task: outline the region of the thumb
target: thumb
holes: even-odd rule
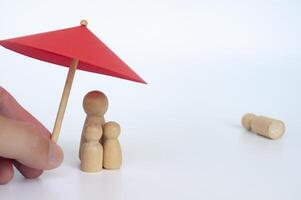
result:
[[[6,157],[4,158],[14,159],[27,166],[36,169],[40,169],[45,170],[52,169],[58,167],[61,163],[63,159],[63,153],[60,147],[55,143],[45,136],[47,134],[41,134],[36,127],[28,123],[7,118],[0,115],[0,157]]]

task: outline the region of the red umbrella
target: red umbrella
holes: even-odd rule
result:
[[[57,141],[60,131],[64,115],[70,92],[74,76],[76,69],[107,75],[124,79],[141,83],[147,83],[138,75],[124,62],[90,31],[87,27],[87,20],[82,20],[80,26],[43,33],[10,39],[0,41],[0,45],[6,48],[21,54],[44,61],[68,67],[70,65],[65,85],[60,104],[55,123],[51,138],[53,141]]]

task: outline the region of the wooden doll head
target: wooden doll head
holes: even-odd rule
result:
[[[251,121],[255,116],[256,118],[256,115],[251,113],[248,113],[244,115],[241,121],[241,122],[243,126],[244,127],[248,130],[252,129],[251,128]]]
[[[104,137],[107,139],[112,139],[117,138],[120,134],[121,130],[120,125],[116,122],[110,121],[112,122],[109,122],[105,123],[103,128],[104,132]]]
[[[86,114],[91,115],[100,115],[100,116],[105,114],[108,108],[108,100],[105,94],[99,91],[92,91],[88,93],[87,93],[84,98],[83,101],[83,107],[86,113]]]
[[[98,142],[101,137],[103,133],[102,129],[100,125],[91,125],[86,127],[86,132],[85,130],[84,136],[87,141],[96,141]]]

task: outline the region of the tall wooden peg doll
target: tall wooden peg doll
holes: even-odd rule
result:
[[[104,114],[105,114],[108,108],[108,100],[105,94],[99,91],[92,91],[88,93],[84,96],[83,103],[83,107],[86,114],[87,114],[85,122],[83,127],[80,144],[79,155],[80,160],[81,158],[81,150],[83,142],[85,142],[83,135],[85,134],[86,130],[86,129],[91,123],[96,125],[103,126],[105,122]]]

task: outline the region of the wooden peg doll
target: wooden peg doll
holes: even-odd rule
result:
[[[263,116],[258,116],[254,114],[250,113],[248,113],[243,116],[242,120],[242,124],[246,129],[250,131],[258,134],[267,138],[274,139],[278,139],[283,136],[283,135],[285,131],[285,125],[282,121]]]
[[[85,132],[83,136],[85,140],[84,141],[82,145],[81,152],[81,164],[80,169],[85,172],[97,172],[102,170],[103,164],[103,148],[101,144],[99,143],[99,139],[101,138],[103,131],[102,132],[102,127],[101,125],[97,125],[93,124],[95,125],[88,125]]]
[[[86,114],[87,114],[85,122],[83,128],[80,142],[79,155],[80,160],[81,158],[81,151],[82,145],[84,141],[84,137],[83,136],[85,133],[87,125],[91,124],[92,123],[94,124],[103,126],[105,122],[104,114],[105,114],[108,108],[108,100],[105,94],[99,91],[92,91],[88,93],[84,96],[83,103],[83,108]]]
[[[121,147],[119,142],[117,138],[120,134],[121,129],[118,123],[116,122],[108,122],[104,124],[103,131],[103,146],[104,150],[103,159],[103,165],[105,169],[118,169],[121,167],[122,159]]]

